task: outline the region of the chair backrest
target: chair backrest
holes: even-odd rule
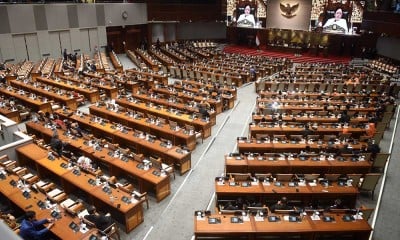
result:
[[[336,182],[338,179],[340,175],[341,174],[325,174],[325,178],[329,181],[332,182]]]
[[[359,189],[365,191],[373,191],[375,188],[378,182],[381,175],[382,174],[376,173],[369,173],[364,176],[364,179]]]
[[[293,174],[276,174],[276,180],[279,181],[285,181],[285,182],[289,181],[293,178]]]
[[[363,214],[363,218],[368,221],[368,220],[372,214],[374,210],[373,208],[367,208],[363,206],[360,209]]]
[[[347,174],[348,178],[351,179],[352,179],[352,184],[354,187],[358,187],[359,185],[362,174]]]
[[[235,181],[248,181],[250,177],[250,174],[249,173],[243,174],[245,173],[232,173],[230,174],[232,179],[233,177]]]
[[[372,167],[376,169],[376,168],[383,169],[385,166],[388,159],[390,155],[389,153],[377,153],[375,158],[373,162],[373,166]]]
[[[102,235],[107,237],[107,239],[120,239],[120,235],[119,232],[118,227],[115,222],[105,229],[103,230],[99,230],[99,233]],[[114,238],[117,237],[119,238]]]
[[[318,179],[319,175],[320,174],[304,174],[304,179],[307,181],[312,181]]]

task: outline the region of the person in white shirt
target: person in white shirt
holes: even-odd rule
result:
[[[244,8],[244,13],[240,15],[237,21],[237,25],[239,26],[246,27],[255,27],[255,19],[254,17],[250,12],[251,9],[249,5],[246,5],[245,10]]]
[[[324,31],[340,32],[344,33],[348,33],[348,28],[346,19],[342,19],[343,11],[341,8],[338,8],[335,12],[334,18],[332,18],[328,19],[326,23],[323,26]]]
[[[86,169],[92,168],[91,159],[82,155],[82,156],[78,158],[77,162],[78,166],[79,166]]]

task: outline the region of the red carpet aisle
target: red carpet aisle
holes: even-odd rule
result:
[[[236,53],[252,55],[259,55],[271,57],[288,58],[292,60],[296,63],[310,63],[314,62],[327,63],[339,63],[348,64],[351,58],[347,56],[342,56],[320,57],[312,56],[308,53],[304,54],[301,56],[295,56],[294,53],[285,53],[277,52],[266,50],[257,50],[253,48],[250,48],[243,46],[228,45],[224,48],[224,52],[229,53]]]

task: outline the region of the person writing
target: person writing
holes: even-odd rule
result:
[[[54,224],[53,220],[52,219],[48,219],[36,220],[36,213],[33,211],[27,211],[25,215],[25,218],[21,223],[19,235],[24,239],[29,240],[37,240],[50,239],[50,234],[49,230]],[[42,224],[49,223],[50,223],[47,227]]]
[[[237,21],[237,25],[239,26],[246,27],[255,27],[255,19],[254,17],[250,12],[251,9],[249,5],[246,5],[245,10],[244,8],[244,13],[240,15]]]
[[[323,27],[324,31],[330,31],[337,32],[348,33],[348,28],[346,19],[342,19],[343,11],[341,8],[337,8],[335,12],[334,17],[327,20]]]

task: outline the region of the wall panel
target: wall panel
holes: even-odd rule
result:
[[[23,34],[17,34],[19,35],[14,35],[12,36],[16,59],[17,61],[26,60],[24,59],[28,60],[27,50],[26,47],[25,38]]]
[[[15,59],[15,52],[13,43],[13,39],[11,34],[0,34],[0,48],[2,60],[3,61],[14,59]]]
[[[68,13],[66,5],[58,4],[47,4],[45,5],[46,13],[46,17],[48,25],[48,29],[51,30],[64,30],[69,28],[69,22]]]
[[[100,49],[99,46],[99,41],[97,28],[91,28],[87,30],[89,31],[89,40],[90,46],[89,44],[90,50],[90,52],[93,52],[95,47],[97,46],[99,50]]]
[[[69,53],[73,52],[72,51],[71,39],[70,32],[68,31],[62,31],[58,34],[60,34],[60,40],[61,48],[64,52],[64,49],[66,49],[68,54]]]
[[[25,36],[25,40],[29,58],[30,61],[35,61],[41,59],[41,56],[39,48],[38,38],[36,33],[34,34],[26,34]]]
[[[56,58],[61,56],[62,55],[62,51],[60,43],[60,39],[59,32],[53,31],[55,32],[49,32],[49,39],[50,53],[53,58]]]
[[[8,13],[11,33],[31,33],[36,31],[35,19],[34,18],[33,5],[22,5],[16,4],[18,5],[11,5],[7,6]]]
[[[89,37],[89,30],[87,29],[80,29],[79,33],[80,35],[80,41],[81,53],[86,53],[90,52]]]

